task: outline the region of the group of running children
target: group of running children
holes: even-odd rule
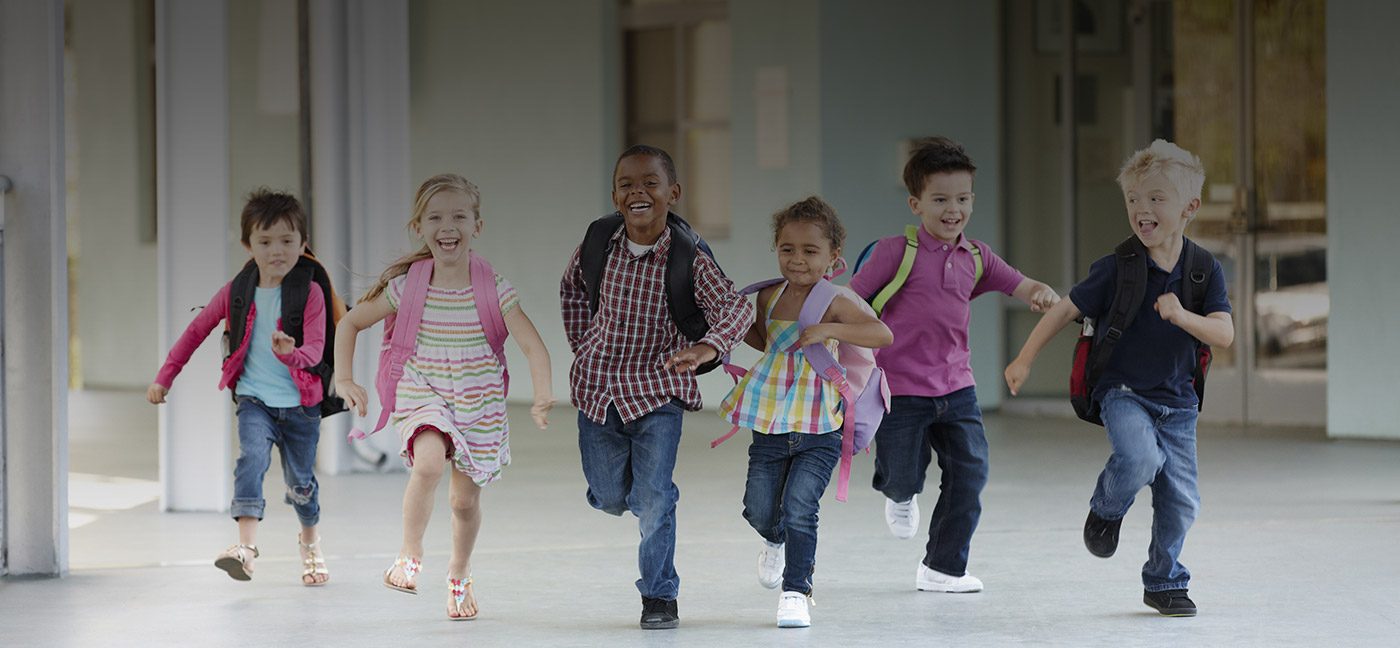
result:
[[[1195,615],[1179,553],[1198,509],[1195,442],[1201,348],[1231,344],[1233,329],[1221,265],[1182,235],[1199,206],[1205,170],[1196,156],[1160,139],[1129,157],[1118,175],[1132,236],[1093,266],[1064,300],[1047,284],[1025,277],[983,243],[963,235],[973,211],[975,167],[960,143],[941,137],[921,141],[904,169],[909,208],[919,223],[873,244],[846,288],[829,283],[844,270],[845,230],[831,205],[813,196],[778,211],[771,220],[780,278],[738,292],[716,264],[706,243],[671,209],[682,197],[675,164],[665,150],[641,145],[628,148],[616,162],[611,193],[616,213],[594,221],[568,262],[559,288],[563,323],[574,358],[569,380],[589,505],[616,516],[630,510],[640,521],[641,628],[676,628],[679,581],[674,565],[677,486],[672,482],[684,412],[702,408],[695,374],[716,367],[741,341],[764,354],[748,371],[728,365],[737,382],[718,410],[734,428],[752,430],[742,515],[761,537],[757,580],[779,590],[778,627],[809,626],[819,502],[840,463],[838,497],[843,500],[851,455],[874,439],[874,488],[885,495],[885,520],[894,536],[911,539],[920,528],[919,494],[934,456],[940,469],[940,490],[914,583],[919,591],[965,593],[984,588],[966,568],[988,473],[987,445],[973,381],[968,343],[971,299],[994,290],[1015,297],[1044,315],[1004,375],[1012,395],[1025,383],[1035,357],[1057,332],[1079,318],[1099,325],[1084,341],[1100,346],[1086,396],[1092,419],[1104,423],[1112,450],[1090,501],[1083,542],[1096,557],[1114,554],[1121,521],[1141,487],[1151,486],[1154,509],[1149,557],[1142,571],[1145,603],[1166,616]],[[329,577],[316,529],[320,514],[314,466],[321,416],[348,408],[365,417],[369,399],[351,370],[358,332],[386,320],[376,387],[382,410],[376,429],[393,426],[410,474],[403,501],[403,541],[382,582],[396,591],[418,594],[425,534],[438,482],[449,473],[453,547],[446,571],[449,620],[477,618],[469,561],[481,523],[480,493],[510,462],[503,339],[513,336],[528,361],[534,397],[530,415],[541,430],[554,403],[549,353],[511,286],[473,248],[483,228],[478,188],[458,174],[429,177],[417,190],[408,227],[423,247],[391,264],[348,313],[307,246],[307,218],[295,197],[261,189],[250,196],[241,214],[241,241],[252,258],[234,280],[220,289],[175,343],[146,397],[162,404],[176,375],[209,333],[225,319],[226,354],[219,388],[230,387],[236,404],[240,447],[231,509],[240,538],[214,561],[235,580],[250,580],[258,553],[255,534],[264,512],[262,485],[274,445],[280,451],[289,502],[299,517],[303,585],[322,586]]]

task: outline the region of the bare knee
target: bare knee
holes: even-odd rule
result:
[[[467,518],[477,514],[480,506],[480,498],[479,491],[467,493],[453,493],[450,499],[450,504],[453,514],[458,517]]]

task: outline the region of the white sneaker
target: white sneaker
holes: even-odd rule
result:
[[[916,579],[916,588],[921,591],[956,593],[970,593],[983,591],[983,583],[977,578],[969,574],[961,576],[953,576],[936,571],[927,567],[921,562],[918,568]]]
[[[906,502],[900,503],[887,498],[885,506],[885,518],[891,532],[897,539],[911,539],[917,532],[920,517],[916,495]]]
[[[785,565],[785,545],[780,543],[774,544],[765,540],[761,551],[758,557],[758,581],[764,588],[771,589],[777,588],[781,582]]]
[[[781,594],[777,614],[777,627],[782,628],[802,628],[810,626],[809,597],[799,592],[786,591]]]

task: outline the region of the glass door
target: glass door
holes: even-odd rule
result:
[[[1210,419],[1274,425],[1324,425],[1325,416],[1327,322],[1329,309],[1326,275],[1325,4],[1323,0],[1242,0],[1214,3],[1180,1],[1152,3],[1153,38],[1151,76],[1153,131],[1200,155],[1208,171],[1201,209],[1186,234],[1214,252],[1225,267],[1237,329],[1235,347],[1217,351],[1204,416]]]

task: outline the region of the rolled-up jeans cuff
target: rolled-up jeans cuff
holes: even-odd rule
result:
[[[260,521],[264,518],[265,501],[261,500],[243,499],[245,500],[235,499],[231,503],[230,515],[235,519],[242,517],[254,517]]]

